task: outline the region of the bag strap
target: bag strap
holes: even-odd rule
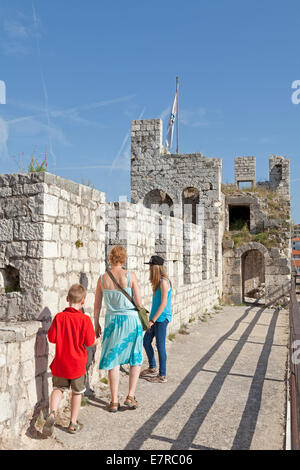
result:
[[[120,285],[116,280],[113,275],[110,271],[107,271],[107,273],[112,280],[121,291],[127,298],[127,299],[131,301],[131,302],[136,308],[136,305],[133,299]]]

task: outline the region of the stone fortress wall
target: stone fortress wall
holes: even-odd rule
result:
[[[135,271],[139,279],[144,305],[150,310],[152,295],[148,267],[145,263],[155,253],[161,255],[173,284],[172,309],[174,318],[169,327],[169,333],[177,332],[181,325],[211,309],[221,301],[223,290],[223,276],[228,281],[233,274],[229,257],[224,272],[222,243],[226,222],[226,199],[221,187],[222,159],[207,158],[200,154],[178,155],[168,154],[162,146],[162,123],[160,119],[132,121],[131,202],[106,202],[104,193],[48,173],[0,175],[0,433],[2,437],[15,435],[31,420],[32,426],[41,410],[46,409],[51,389],[51,375],[49,369],[54,353],[54,346],[48,343],[46,336],[51,320],[57,312],[65,308],[68,287],[75,282],[82,282],[88,293],[84,311],[93,318],[94,295],[99,274],[105,271],[109,249],[117,243],[126,247],[128,255],[127,268]],[[100,347],[88,372],[90,384],[99,379],[98,366],[100,351]],[[273,171],[274,180],[287,197],[286,185],[282,183],[282,175],[288,172],[277,167]],[[103,307],[100,320],[103,327],[105,311]]]
[[[215,275],[214,234],[205,231],[208,242],[204,245],[203,227],[190,223],[184,224],[181,218],[158,214],[155,210],[130,202],[106,203],[104,193],[47,173],[2,175],[0,179],[1,210],[0,231],[1,236],[0,295],[0,435],[4,437],[17,434],[28,422],[28,417],[32,417],[32,425],[41,410],[46,407],[52,387],[49,367],[54,355],[54,345],[48,343],[46,333],[55,314],[65,308],[68,286],[77,281],[86,286],[88,293],[84,311],[93,318],[93,301],[99,274],[104,272],[110,247],[118,243],[126,247],[128,254],[127,268],[135,271],[138,276],[145,306],[150,310],[152,293],[149,281],[149,267],[144,264],[156,252],[165,258],[167,270],[173,284],[173,309],[174,319],[169,328],[169,333],[176,332],[181,326],[218,303],[221,293],[221,277]],[[90,381],[98,380],[99,347],[89,373]],[[105,307],[101,315],[102,327],[104,323]]]

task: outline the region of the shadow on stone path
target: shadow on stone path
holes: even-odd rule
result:
[[[119,413],[108,413],[105,408],[109,400],[108,387],[96,389],[96,397],[88,400],[88,405],[82,408],[79,420],[85,425],[80,434],[74,436],[66,433],[67,418],[56,427],[54,438],[36,442],[24,436],[21,447],[35,449],[105,449],[118,450],[157,449],[161,450],[178,449],[284,449],[287,347],[288,341],[288,311],[251,305],[235,307],[225,306],[220,313],[215,313],[204,323],[199,321],[189,324],[189,335],[177,335],[175,341],[168,344],[168,382],[164,384],[153,384],[141,379],[136,394],[141,407],[136,410],[128,410],[122,406]],[[121,405],[127,394],[127,375],[123,373],[120,386]]]

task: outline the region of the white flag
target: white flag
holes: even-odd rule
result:
[[[177,98],[178,92],[176,91],[172,107],[167,131],[167,135],[165,145],[168,150],[171,148],[172,144],[174,127],[175,118],[176,118],[177,101],[178,97]]]

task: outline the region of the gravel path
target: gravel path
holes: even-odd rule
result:
[[[152,384],[140,378],[136,394],[141,406],[136,410],[128,410],[124,407],[117,413],[108,413],[105,408],[109,400],[108,386],[101,384],[96,391],[96,398],[88,400],[88,404],[81,409],[79,420],[84,424],[84,429],[77,435],[67,434],[65,427],[68,423],[68,416],[61,415],[53,437],[48,439],[34,439],[24,436],[17,447],[21,449],[96,449],[119,450],[148,449],[152,450],[189,449],[284,449],[286,401],[286,376],[288,333],[288,311],[252,306],[226,307],[207,316],[201,321],[190,323],[186,334],[177,334],[175,340],[168,343],[168,382],[164,384]],[[122,405],[127,393],[128,378],[125,371],[121,376],[120,399]]]

